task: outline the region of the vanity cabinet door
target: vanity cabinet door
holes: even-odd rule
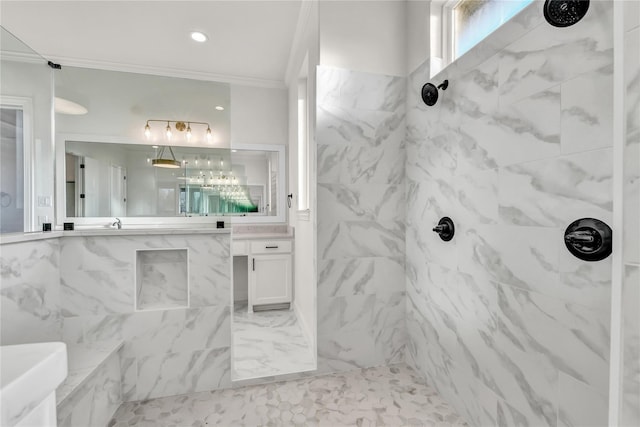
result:
[[[291,288],[292,277],[291,254],[275,254],[271,255],[259,255],[252,258],[252,265],[250,265],[250,280],[251,304],[254,305],[284,303],[290,303],[292,291]]]

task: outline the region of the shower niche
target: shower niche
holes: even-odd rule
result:
[[[188,249],[155,249],[151,250],[136,250],[136,311],[175,308],[185,308],[189,306],[188,295]]]

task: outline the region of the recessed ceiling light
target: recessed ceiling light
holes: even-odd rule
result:
[[[203,33],[198,31],[195,31],[191,32],[191,37],[194,41],[199,42],[204,42],[208,40],[208,37]]]
[[[216,106],[215,109],[219,111],[223,111],[224,109],[224,107],[220,106]]]

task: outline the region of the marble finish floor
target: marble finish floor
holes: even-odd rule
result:
[[[246,304],[237,304],[234,309],[233,326],[233,369],[232,380],[241,380],[281,375],[296,372],[303,372],[317,369],[315,359],[310,345],[304,335],[294,310],[285,309],[261,311],[248,313]]]
[[[276,383],[198,393],[123,404],[118,410],[108,427],[138,426],[143,427],[159,426],[163,427],[246,426],[430,426],[447,427],[467,425],[437,393],[424,382],[418,374],[406,365],[400,364]]]

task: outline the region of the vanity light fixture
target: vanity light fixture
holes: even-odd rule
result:
[[[166,148],[166,146],[162,146],[159,151],[157,158],[153,159],[151,162],[153,167],[166,168],[174,168],[172,169],[180,168],[180,162],[176,160],[171,146],[168,146],[169,151],[171,155],[171,159],[167,158],[167,159],[163,158],[164,153]]]
[[[199,31],[192,31],[190,35],[193,40],[200,43],[206,42],[208,39],[207,35]]]
[[[210,141],[212,137],[212,131],[209,123],[203,122],[176,120],[166,120],[150,119],[145,122],[144,133],[147,139],[151,139],[152,133],[150,123],[157,122],[166,123],[166,127],[164,128],[166,137],[169,141],[173,135],[173,130],[170,123],[174,123],[175,131],[182,132],[186,131],[185,135],[187,142],[190,142],[193,135],[192,133],[191,124],[206,126],[206,132],[205,134],[208,141]]]

